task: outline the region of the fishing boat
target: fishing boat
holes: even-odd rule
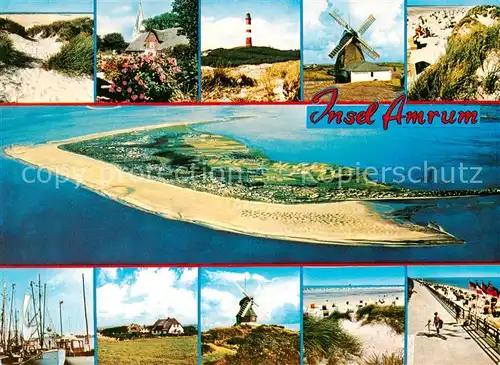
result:
[[[65,355],[65,351],[60,349],[53,349],[49,350],[41,351],[40,358],[35,360],[35,364],[38,365],[64,365],[66,359]]]

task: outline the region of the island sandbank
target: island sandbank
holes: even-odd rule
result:
[[[8,156],[66,178],[97,193],[119,202],[169,219],[180,220],[205,226],[214,229],[267,238],[313,243],[357,245],[380,244],[392,246],[458,244],[464,243],[459,239],[443,232],[409,223],[403,223],[384,218],[360,201],[349,201],[314,204],[299,204],[289,205],[240,200],[179,187],[128,173],[111,164],[60,149],[60,145],[132,131],[193,123],[167,123],[151,126],[131,128],[99,133],[33,146],[11,146],[4,150]]]

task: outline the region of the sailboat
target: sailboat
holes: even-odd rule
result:
[[[86,329],[85,341],[82,340],[74,336],[63,336],[59,341],[57,346],[65,351],[66,361],[67,365],[90,365],[94,364],[94,349],[90,345],[90,340],[88,322],[87,314],[86,297],[84,273],[82,273],[83,306]]]

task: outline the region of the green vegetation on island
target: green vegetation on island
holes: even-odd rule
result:
[[[278,203],[300,203],[329,201],[370,194],[384,193],[397,190],[389,186],[372,182],[358,169],[323,163],[297,163],[273,161],[260,151],[254,150],[231,138],[195,130],[193,125],[178,125],[175,126],[136,131],[66,144],[59,146],[64,150],[84,155],[116,165],[125,171],[141,176],[179,186],[223,196],[241,199]]]
[[[50,24],[38,25],[34,25],[27,30],[28,35],[32,37],[38,36],[42,38],[56,37],[61,41],[68,41],[85,32],[88,35],[93,35],[94,25],[94,20],[89,17],[81,17],[70,20],[66,20],[56,21]]]
[[[206,51],[204,56],[202,56],[202,66],[221,67],[234,67],[244,65],[256,65],[266,63],[275,63],[296,60],[300,59],[300,50],[281,50],[269,47],[252,46],[254,47],[237,47],[229,49],[219,48],[208,51]]]

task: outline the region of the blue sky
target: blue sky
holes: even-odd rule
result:
[[[246,13],[250,13],[252,18],[252,41],[254,46],[269,46],[279,49],[300,49],[300,0],[270,0],[266,1],[258,0],[201,0],[201,50],[220,48],[231,48],[245,45],[246,31],[245,19]]]
[[[377,61],[385,61],[404,62],[404,5],[403,0],[319,0],[304,0],[303,8],[304,12],[304,32],[303,36],[304,64],[324,63],[332,64],[336,61],[327,56],[335,48],[344,32],[337,23],[328,13],[333,10],[340,14],[344,20],[357,30],[371,13],[377,19],[362,37],[366,41],[382,56]],[[368,57],[367,61],[374,61]]]
[[[219,268],[217,269],[202,269],[201,280],[202,289],[201,294],[201,327],[203,331],[213,328],[231,326],[235,324],[235,317],[239,309],[239,302],[243,296],[237,287],[236,282],[245,289],[245,278],[247,294],[254,296],[255,300],[259,307],[254,308],[258,316],[257,323],[276,324],[282,325],[295,330],[299,330],[300,318],[300,268]]]
[[[304,286],[332,286],[365,285],[404,285],[405,281],[405,268],[401,266],[389,266],[385,267],[318,267],[304,268],[304,277],[303,282]]]
[[[113,0],[98,0],[97,5],[97,34],[101,36],[110,33],[118,32],[122,34],[126,41],[131,41],[133,30],[139,7],[139,0],[123,0],[119,1]],[[172,10],[172,4],[173,0],[142,0],[143,11],[145,18],[150,18]]]
[[[495,0],[431,0],[433,1],[425,0],[408,0],[408,6],[471,6],[485,4],[495,4]],[[498,0],[496,4],[498,6]]]
[[[412,278],[451,278],[455,277],[460,278],[472,278],[476,277],[481,278],[489,278],[487,277],[495,278],[500,277],[500,267],[499,265],[461,266],[454,266],[412,266],[408,268],[408,276]]]
[[[8,13],[9,12],[27,12],[31,13],[42,12],[93,12],[93,0],[20,0],[0,0],[0,12]]]
[[[139,269],[123,268],[103,268],[97,270],[97,291],[96,289],[98,327],[104,327],[126,325],[133,323],[144,325],[150,325],[160,318],[174,317],[183,325],[197,325],[197,291],[198,269],[166,268],[143,268]]]
[[[59,333],[60,332],[59,309],[59,301],[63,300],[62,309],[63,330],[65,334],[85,334],[85,320],[83,306],[82,273],[85,275],[86,297],[89,332],[94,334],[93,297],[93,269],[0,269],[0,279],[3,285],[4,278],[7,282],[8,302],[10,303],[12,284],[16,284],[15,288],[14,305],[19,311],[19,316],[21,316],[22,308],[25,294],[31,294],[30,283],[32,281],[38,282],[38,274],[40,274],[42,286],[47,283],[47,300],[46,304],[47,312],[46,320],[48,325]],[[37,288],[34,295],[38,295]]]

